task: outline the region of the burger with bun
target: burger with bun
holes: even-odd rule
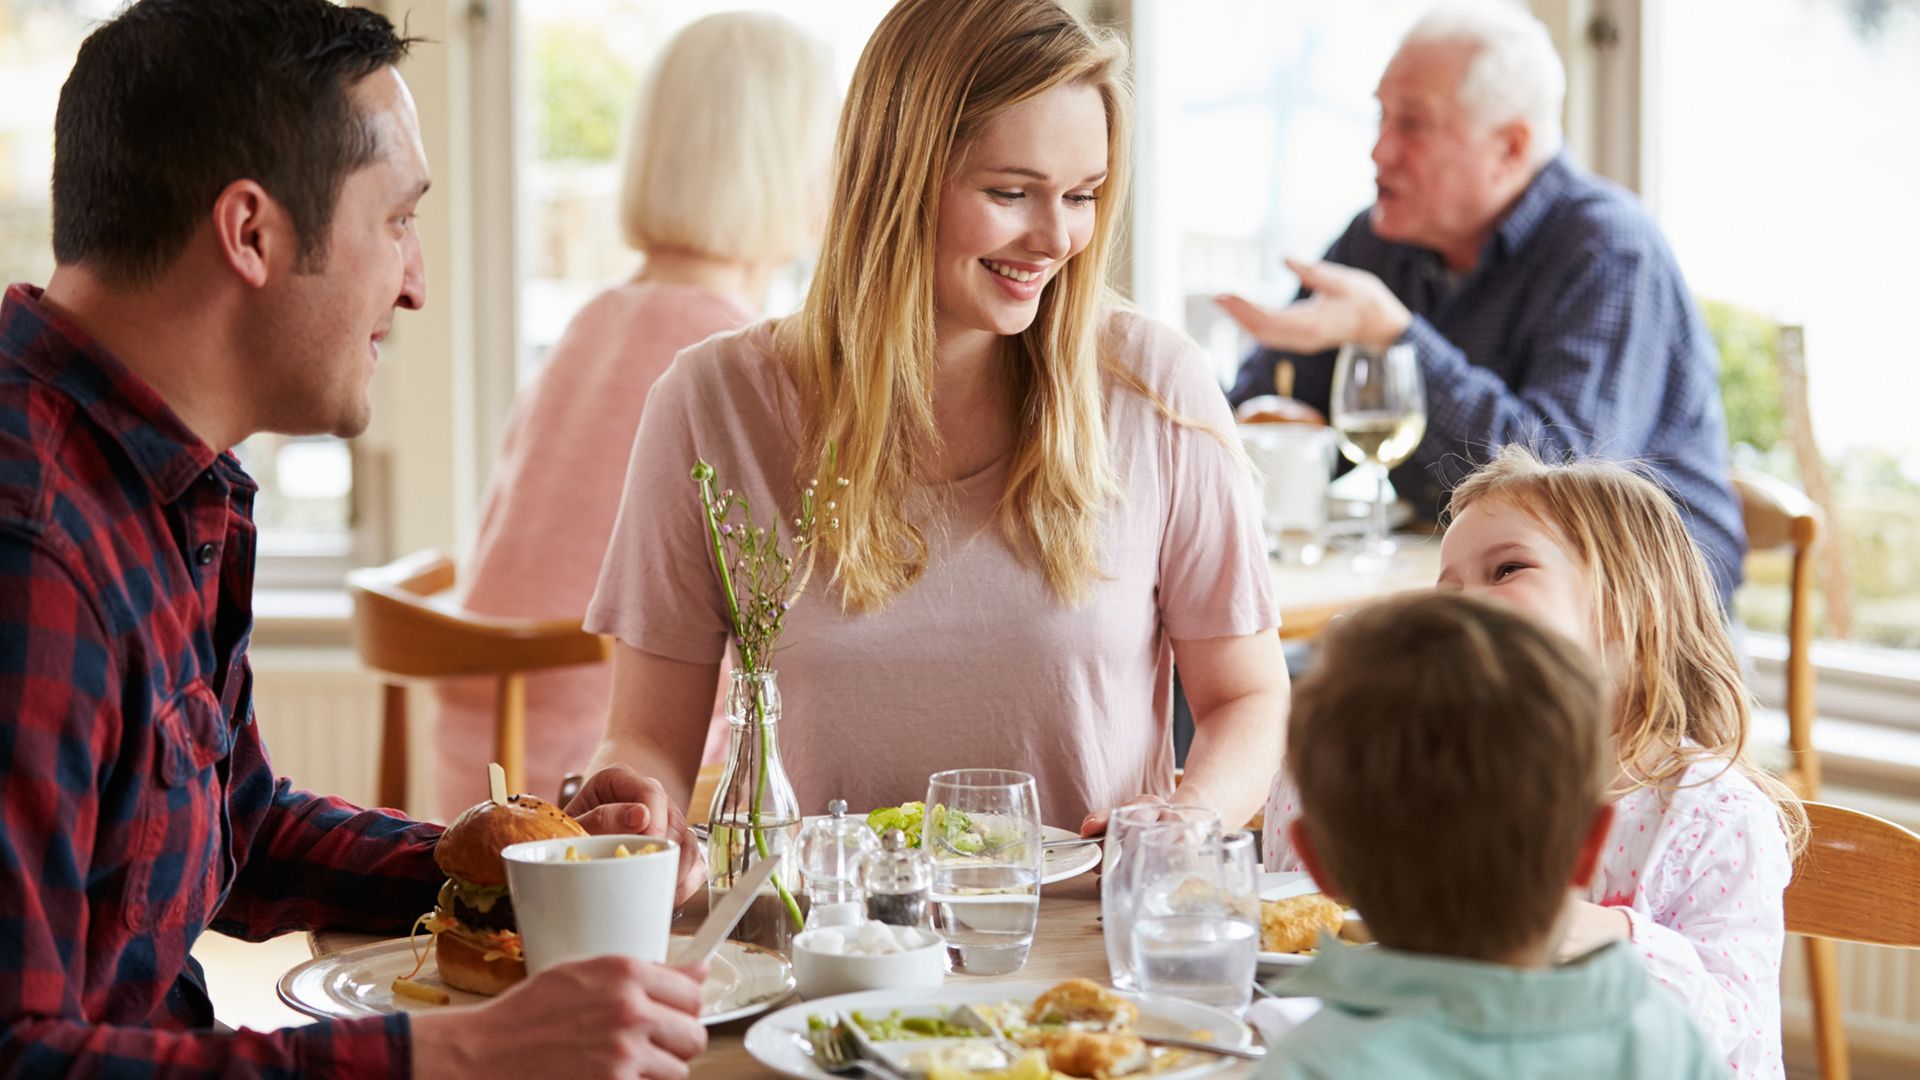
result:
[[[509,845],[525,841],[586,836],[586,830],[559,808],[530,794],[518,794],[503,803],[486,800],[461,813],[438,840],[434,856],[438,865],[448,876],[426,925],[434,933],[436,962],[442,979],[449,987],[494,996],[527,975],[501,851]]]

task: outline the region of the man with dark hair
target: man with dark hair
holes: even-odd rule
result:
[[[59,100],[54,166],[55,272],[44,290],[15,284],[0,302],[0,988],[0,1074],[519,1075],[564,1062],[569,1076],[680,1076],[706,1040],[698,1019],[701,973],[610,958],[554,967],[479,1009],[335,1021],[275,1032],[216,1032],[203,976],[188,950],[207,926],[254,940],[302,928],[401,933],[435,904],[437,827],[296,790],[274,775],[253,719],[248,649],[255,550],[253,483],[227,449],[256,432],[359,434],[368,423],[370,378],[395,310],[424,303],[423,264],[412,217],[429,181],[412,99],[395,66],[410,44],[380,15],[319,0],[141,0],[87,38]],[[659,784],[617,767],[597,773],[569,810],[593,831],[684,835]],[[682,892],[700,875],[687,863]]]

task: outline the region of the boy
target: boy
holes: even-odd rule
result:
[[[1717,1077],[1727,1075],[1677,1000],[1657,989],[1635,958],[1618,943],[1551,967],[1570,895],[1592,875],[1612,817],[1604,790],[1609,764],[1604,681],[1578,647],[1519,615],[1454,594],[1432,593],[1375,605],[1336,625],[1327,635],[1315,673],[1299,685],[1289,734],[1288,764],[1299,787],[1302,815],[1289,834],[1302,861],[1329,895],[1351,902],[1380,947],[1359,949],[1325,937],[1316,961],[1288,983],[1289,991],[1322,998],[1323,1010],[1279,1041],[1262,1072],[1265,1077]]]

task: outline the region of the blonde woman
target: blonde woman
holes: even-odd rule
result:
[[[1618,464],[1592,460],[1550,466],[1512,446],[1461,484],[1452,495],[1439,585],[1527,612],[1586,648],[1613,678],[1614,819],[1593,880],[1568,914],[1558,955],[1568,959],[1623,940],[1656,978],[1683,1001],[1717,1053],[1738,1077],[1782,1077],[1779,982],[1783,940],[1783,892],[1806,827],[1800,802],[1779,781],[1752,765],[1748,751],[1750,703],[1712,580],[1673,500],[1655,483]],[[1284,830],[1298,815],[1291,786],[1277,780],[1267,816],[1268,865],[1290,869],[1294,858]]]
[[[750,322],[775,270],[816,249],[838,95],[826,46],[784,18],[766,14],[725,13],[692,22],[666,46],[633,109],[619,197],[622,230],[645,261],[634,279],[600,294],[575,316],[538,378],[516,404],[484,504],[465,604],[477,612],[506,616],[577,618],[585,611],[613,526],[629,451],[650,389],[680,349]],[[532,790],[551,797],[566,772],[582,769],[598,745],[612,678],[611,665],[590,665],[529,676],[527,775]],[[448,817],[485,796],[494,689],[490,679],[442,683],[437,737],[440,808]]]
[[[661,780],[684,807],[727,637],[689,466],[701,457],[768,518],[837,457],[837,529],[827,533],[812,589],[791,612],[775,665],[785,706],[779,740],[804,812],[820,812],[833,797],[862,809],[924,797],[929,772],[957,766],[1003,766],[1034,772],[1047,823],[1098,829],[1108,808],[1143,793],[1210,805],[1233,823],[1253,814],[1278,760],[1287,689],[1268,570],[1248,473],[1226,436],[1232,421],[1202,353],[1186,338],[1112,305],[1104,282],[1126,197],[1129,109],[1122,46],[1047,0],[904,0],[880,23],[857,68],[838,137],[834,191],[821,261],[802,311],[685,352],[655,390],[636,443],[624,503],[588,625],[619,637],[611,722],[597,762],[626,762]],[[1196,736],[1179,790],[1174,790],[1169,686],[1176,661],[1195,714]]]

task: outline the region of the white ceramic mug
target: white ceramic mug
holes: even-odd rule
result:
[[[677,845],[669,839],[641,835],[615,834],[521,842],[502,850],[528,971],[538,972],[566,961],[606,955],[622,955],[659,963],[666,959],[679,859]],[[620,857],[614,853],[621,844],[636,854]],[[568,847],[586,861],[567,860]]]
[[[1240,424],[1239,434],[1259,476],[1263,492],[1263,524],[1282,561],[1310,564],[1317,562],[1322,552],[1328,516],[1328,494],[1337,448],[1333,429],[1316,425],[1284,423]]]

